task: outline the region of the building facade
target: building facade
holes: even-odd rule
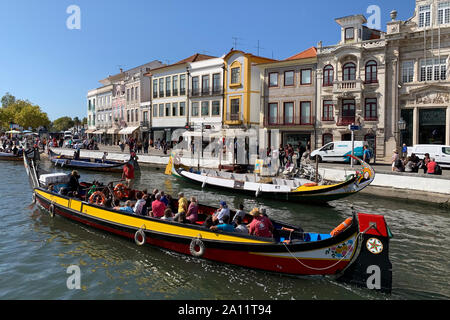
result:
[[[407,143],[408,147],[417,144],[443,144],[450,145],[450,1],[439,0],[417,0],[414,15],[406,21],[397,20],[397,11],[391,12],[391,20],[387,25],[387,55],[386,59],[389,63],[389,72],[387,93],[388,105],[392,106],[390,111],[392,118],[389,125],[393,128],[393,135],[390,145]]]
[[[366,27],[367,19],[362,15],[354,15],[335,19],[340,27],[341,41],[336,45],[323,47],[320,42],[317,49],[318,66],[317,71],[317,112],[316,116],[317,130],[316,135],[317,148],[333,141],[345,141],[351,140],[351,132],[348,125],[358,125],[361,129],[355,132],[355,140],[364,140],[368,142],[377,158],[384,158],[386,154],[385,143],[387,138],[385,124],[388,116],[385,111],[386,107],[385,95],[386,83],[385,49],[386,45],[383,32]]]
[[[263,109],[264,119],[262,125],[267,131],[267,138],[273,145],[276,141],[283,145],[291,144],[297,150],[301,145],[304,149],[308,146],[315,147],[316,81],[317,57],[317,49],[313,47],[284,60],[259,65],[264,78],[263,87]],[[276,144],[271,146],[278,147]]]

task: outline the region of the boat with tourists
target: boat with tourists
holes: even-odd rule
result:
[[[39,162],[33,150],[28,150],[24,156],[24,164],[33,192],[33,202],[49,213],[51,217],[60,216],[87,226],[133,240],[138,246],[147,245],[212,261],[287,275],[319,275],[330,276],[339,281],[362,287],[390,293],[392,285],[392,267],[389,257],[390,230],[383,216],[372,214],[349,212],[349,218],[330,233],[305,232],[301,227],[272,219],[273,233],[271,237],[256,236],[248,233],[214,230],[203,225],[216,211],[215,207],[198,204],[198,220],[194,223],[185,223],[129,213],[107,205],[105,199],[112,201],[135,200],[136,190],[130,190],[126,193],[118,192],[112,182],[102,185],[97,183],[96,191],[88,197],[87,190],[92,190],[92,184],[80,182],[80,192],[67,193],[57,192],[54,187],[68,182],[61,173],[46,174],[39,169]],[[246,214],[242,222],[249,223],[260,216],[255,214]],[[178,200],[172,198],[172,204],[177,208]],[[230,219],[237,213],[231,210]]]
[[[361,169],[354,174],[349,174],[343,182],[328,184],[320,183],[303,178],[290,178],[263,176],[256,174],[251,174],[231,172],[209,169],[196,169],[192,168],[188,169],[180,164],[180,158],[172,154],[167,165],[165,173],[184,181],[199,185],[203,188],[209,187],[227,191],[243,193],[255,197],[259,197],[284,201],[316,203],[324,203],[350,196],[360,191],[370,185],[375,177],[375,171],[371,166],[359,158],[349,155],[361,164]]]
[[[93,158],[84,158],[64,155],[56,153],[49,148],[50,161],[56,166],[64,167],[74,169],[78,169],[95,171],[108,172],[113,172],[118,173],[123,171],[123,166],[128,162],[115,161]],[[140,168],[137,161],[131,157],[129,161],[131,161],[136,171]]]

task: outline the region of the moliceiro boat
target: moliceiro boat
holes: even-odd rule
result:
[[[72,157],[58,154],[50,150],[50,158],[51,162],[57,166],[74,169],[79,169],[95,171],[110,172],[122,172],[125,162],[111,161],[107,161],[103,162],[102,159],[97,159],[83,158],[75,159]],[[136,160],[132,162],[136,169],[138,168]]]
[[[9,161],[22,161],[23,156],[21,155],[16,154],[12,153],[4,152],[0,152],[0,160]]]
[[[383,216],[353,212],[352,216],[330,233],[305,232],[301,227],[270,219],[273,226],[273,237],[268,238],[251,235],[246,233],[212,230],[203,225],[206,218],[215,212],[216,208],[199,204],[199,220],[192,224],[163,220],[147,216],[141,216],[114,209],[88,200],[82,196],[65,196],[48,190],[47,183],[59,183],[48,176],[41,176],[31,150],[24,158],[24,163],[33,191],[33,201],[53,217],[61,216],[80,224],[130,239],[140,246],[147,245],[158,247],[163,249],[212,261],[286,275],[320,275],[332,277],[336,280],[362,287],[389,293],[392,286],[392,267],[389,256],[390,231]],[[257,218],[247,214],[243,221],[247,223]],[[178,201],[174,199],[172,205],[177,207]],[[231,218],[236,214],[232,211]]]
[[[349,155],[359,162],[363,166],[361,170],[346,177],[345,181],[329,185],[320,185],[309,180],[296,178],[292,179],[286,179],[275,177],[261,177],[255,174],[240,174],[208,169],[196,170],[188,170],[180,165],[180,160],[176,155],[172,155],[169,160],[165,173],[180,179],[186,181],[202,186],[202,188],[209,187],[243,193],[252,196],[294,202],[304,202],[323,203],[347,197],[352,195],[360,191],[372,183],[375,177],[375,172],[371,166],[359,158]]]

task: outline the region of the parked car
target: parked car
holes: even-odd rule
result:
[[[416,145],[412,147],[408,148],[408,156],[410,156],[413,152],[419,159],[423,159],[427,152],[431,158],[435,158],[436,162],[442,167],[450,168],[450,146],[446,145],[433,145],[427,144],[429,145]]]
[[[321,148],[313,151],[310,156],[314,161],[317,156],[319,162],[350,162],[350,157],[346,156],[352,154],[352,141],[335,141],[327,144]],[[354,155],[362,159],[363,157],[363,146],[369,144],[365,141],[354,141]]]

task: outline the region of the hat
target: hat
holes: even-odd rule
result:
[[[258,208],[255,208],[250,211],[250,215],[257,216],[259,216],[261,214]]]
[[[226,206],[226,202],[224,201],[220,201],[220,205],[225,206]]]

